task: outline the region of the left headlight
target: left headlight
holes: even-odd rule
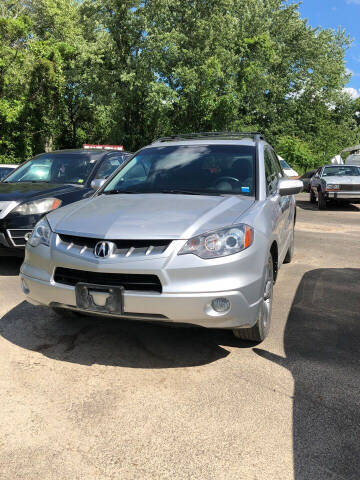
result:
[[[56,209],[60,207],[62,203],[61,199],[55,198],[45,198],[25,203],[18,206],[13,210],[13,213],[18,213],[24,215],[29,215],[42,214]]]
[[[253,243],[254,235],[254,230],[249,226],[244,224],[240,224],[226,228],[197,236],[189,239],[180,251],[178,255],[193,254],[205,259],[209,259],[223,257],[237,253],[246,249]]]
[[[33,247],[37,247],[41,244],[46,246],[50,246],[50,240],[52,231],[45,216],[36,224],[30,238],[27,243]]]

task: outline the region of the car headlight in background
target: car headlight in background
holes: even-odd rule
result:
[[[228,256],[237,253],[246,249],[253,243],[254,233],[253,229],[249,226],[244,224],[240,224],[194,237],[187,241],[179,253],[179,255],[192,254],[196,255],[204,259],[209,259]]]
[[[25,203],[18,206],[13,210],[14,213],[18,213],[24,215],[33,215],[46,213],[50,211],[54,210],[60,207],[62,203],[61,199],[53,198],[45,198]]]
[[[340,185],[336,184],[327,184],[327,190],[338,190],[340,189]]]
[[[50,239],[52,231],[46,218],[44,217],[36,224],[32,233],[27,243],[33,247],[37,247],[41,244],[46,246],[50,246]]]

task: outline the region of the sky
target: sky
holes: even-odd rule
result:
[[[339,26],[345,29],[353,40],[353,42],[346,55],[346,63],[348,70],[352,73],[352,77],[347,87],[347,92],[355,98],[360,96],[360,0],[302,0],[302,4],[300,7],[301,16],[308,19],[308,23],[313,27],[320,26],[324,28],[332,28],[337,29]]]

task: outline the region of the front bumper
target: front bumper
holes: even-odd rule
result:
[[[195,325],[210,328],[222,328],[249,327],[255,324],[259,307],[260,300],[250,306],[241,291],[221,291],[212,293],[190,294],[147,294],[139,292],[125,292],[124,299],[124,315],[106,314],[106,316],[138,320],[159,321]],[[75,288],[69,286],[49,283],[21,274],[24,289],[27,294],[27,300],[34,305],[41,305],[64,308],[77,311],[83,311],[76,306]],[[227,297],[231,303],[231,308],[229,312],[223,315],[216,314],[210,307],[211,301],[218,297]]]
[[[157,275],[162,285],[162,293],[124,290],[124,314],[107,316],[140,320],[147,320],[196,325],[209,328],[231,328],[252,327],[256,322],[264,288],[265,262],[267,252],[258,236],[258,241],[245,251],[225,258],[207,261],[191,255],[178,256],[177,253],[185,241],[175,241],[166,253],[155,258],[104,262],[94,259],[92,263],[58,250],[54,241],[51,248],[40,245],[35,248],[27,246],[25,260],[21,268],[21,277],[23,284],[23,290],[30,303],[52,307],[59,307],[82,311],[77,306],[74,286],[54,282],[54,272],[57,267],[69,268],[99,273],[148,274]],[[230,300],[231,306],[228,312],[220,314],[211,309],[211,301],[219,297],[224,297]]]
[[[353,192],[355,191],[350,192],[338,191],[340,192],[331,191],[327,191],[326,193],[328,198],[332,200],[340,200],[347,201],[351,203],[360,203],[360,192]]]

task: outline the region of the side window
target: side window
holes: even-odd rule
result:
[[[274,166],[278,176],[278,178],[280,178],[284,177],[284,174],[280,163],[278,158],[276,154],[273,150],[271,150],[271,154],[274,162]]]
[[[265,170],[266,182],[267,190],[267,194],[271,194],[275,192],[278,180],[278,173],[275,167],[275,163],[271,154],[268,148],[265,148],[264,152]]]
[[[116,155],[107,158],[104,160],[97,173],[95,178],[98,179],[105,179],[109,177],[123,162],[124,160],[124,156],[122,155]]]

